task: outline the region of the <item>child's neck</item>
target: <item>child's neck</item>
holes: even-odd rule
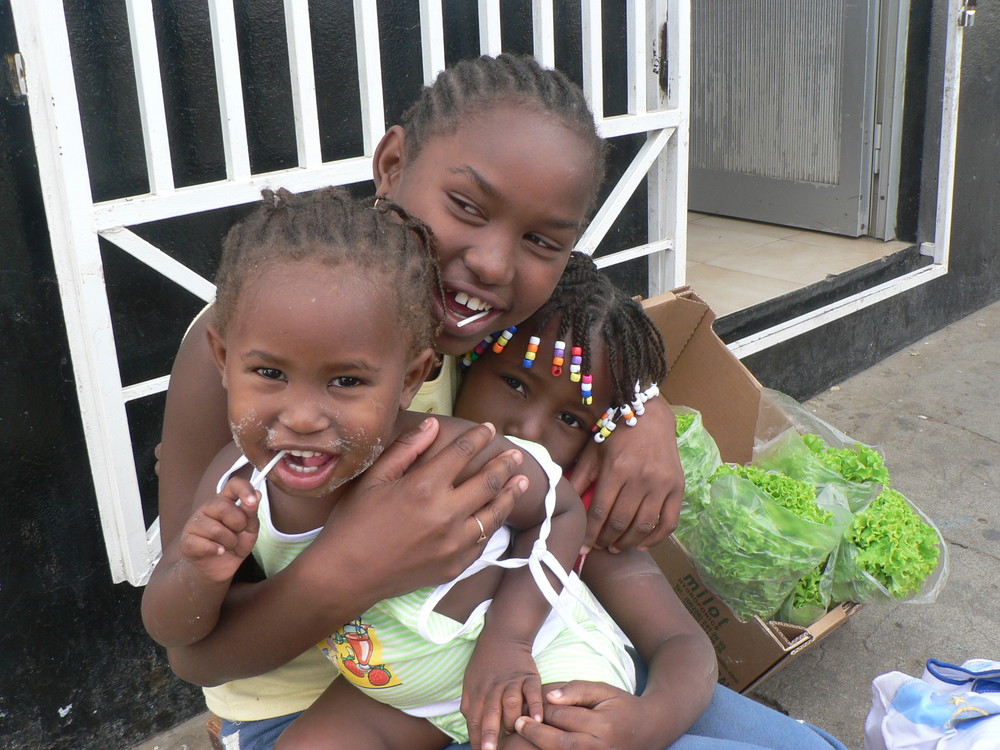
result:
[[[330,514],[350,482],[338,488],[325,497],[317,498],[302,498],[289,495],[268,481],[268,500],[271,523],[276,530],[286,534],[300,534],[324,527]]]

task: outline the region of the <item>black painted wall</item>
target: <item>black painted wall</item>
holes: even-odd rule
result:
[[[138,612],[140,592],[127,584],[111,584],[90,477],[32,143],[27,107],[0,82],[0,304],[5,386],[0,392],[0,474],[3,484],[0,531],[0,748],[125,748],[202,710],[200,692],[172,677],[160,651],[144,634]],[[951,273],[946,278],[750,359],[747,364],[764,383],[804,398],[869,365],[936,328],[999,298],[1000,126],[997,121],[1000,10],[986,3],[966,41]],[[145,188],[141,141],[136,126],[123,4],[114,0],[75,0],[66,3],[95,192],[99,200]],[[215,86],[198,3],[162,2],[156,8],[172,145],[179,185],[220,176],[223,166],[211,89]],[[942,51],[940,10],[915,0],[907,84],[904,173],[898,232],[909,240],[928,239],[934,191],[935,130]],[[126,381],[165,373],[186,324],[199,306],[112,250],[105,250],[113,312]],[[269,41],[284,35],[276,3],[242,0],[237,5],[251,123],[251,147],[254,169],[279,169],[295,159],[283,83],[289,73]],[[356,152],[359,135],[353,127],[353,48],[348,1],[322,0],[312,5],[326,159]],[[415,53],[415,2],[380,1],[388,121],[392,123],[419,86],[421,74]],[[192,221],[163,223],[138,229],[205,273],[214,265],[219,238],[244,209],[231,209]],[[160,399],[148,399],[129,410],[149,516],[156,511],[151,450],[159,432]],[[467,2],[446,2],[449,57],[474,55],[478,33]],[[611,23],[605,61],[609,104],[621,107],[620,28]],[[572,8],[564,9],[558,62],[578,78],[579,33]],[[531,2],[505,3],[505,31],[513,49],[527,50],[531,40],[524,21]],[[637,237],[645,223],[639,198],[609,244],[613,248]],[[8,0],[0,0],[0,53],[17,49]],[[722,319],[720,332],[752,325],[769,311],[758,310],[740,320]],[[618,143],[612,174],[621,170],[636,143]],[[618,274],[629,289],[644,288],[642,273]],[[605,19],[615,19],[617,3],[606,0]]]

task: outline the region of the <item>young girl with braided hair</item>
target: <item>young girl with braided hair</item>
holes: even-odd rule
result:
[[[632,428],[656,392],[639,384],[662,382],[667,369],[662,336],[639,304],[614,285],[586,255],[574,252],[550,300],[525,323],[488,337],[464,359],[465,375],[453,409],[456,416],[475,421],[490,421],[502,434],[541,443],[566,473],[572,472],[579,453],[589,444],[607,445]],[[514,728],[538,747],[570,747],[569,733],[582,746],[598,738],[620,748],[621,724],[629,725],[628,747],[680,750],[767,750],[844,748],[835,738],[715,684],[715,654],[707,636],[683,606],[651,557],[636,548],[616,554],[597,548],[578,561],[582,578],[633,642],[643,663],[649,666],[649,680],[636,695],[592,682],[574,682],[547,695],[546,724],[526,716],[517,720]],[[592,711],[562,710],[572,706],[590,706]],[[626,722],[625,717],[643,717],[638,721]]]
[[[300,197],[284,191],[266,194],[263,206],[228,235],[217,279],[217,298],[208,335],[227,393],[233,444],[220,451],[203,480],[196,510],[154,571],[143,598],[143,615],[149,631],[164,646],[182,645],[200,640],[215,627],[235,574],[250,553],[268,577],[276,575],[317,536],[325,522],[336,523],[339,500],[396,436],[419,425],[425,417],[406,409],[433,362],[432,334],[437,326],[431,300],[441,294],[428,231],[391,205],[364,207],[332,187]],[[566,574],[583,540],[584,514],[574,492],[541,448],[520,440],[516,446],[530,458],[522,467],[529,481],[506,522],[519,532],[511,542],[506,526],[488,542],[480,521],[473,535],[482,546],[479,559],[450,584],[420,589],[373,605],[327,639],[329,655],[343,674],[278,742],[281,747],[439,748],[468,738],[467,725],[481,730],[475,742],[488,750],[496,746],[501,716],[482,714],[482,705],[502,705],[505,723],[511,727],[524,707],[541,719],[541,689],[586,674],[628,690],[634,689],[632,664],[613,626],[575,577]],[[440,418],[438,437],[421,458],[432,456],[466,427],[453,418]],[[480,462],[513,449],[498,437],[483,452]],[[361,695],[361,691],[401,711],[385,709]]]
[[[464,61],[441,73],[399,124],[390,128],[376,150],[373,163],[376,190],[428,224],[436,234],[445,298],[437,307],[445,322],[433,345],[444,361],[414,399],[415,410],[449,414],[457,380],[453,357],[471,349],[487,332],[522,322],[549,298],[585,223],[603,173],[603,144],[579,87],[527,57],[504,55]],[[467,532],[480,519],[489,535],[499,527],[519,494],[516,464],[505,454],[484,463],[462,483],[456,478],[492,438],[486,426],[471,428],[415,472],[405,468],[437,438],[438,422],[430,420],[425,429],[403,433],[339,501],[339,523],[326,525],[315,541],[282,572],[248,589],[232,589],[213,632],[197,642],[167,649],[175,674],[206,687],[209,708],[226,720],[227,741],[242,747],[268,747],[284,726],[317,698],[330,681],[329,666],[312,646],[377,601],[454,578],[480,551]],[[587,545],[624,547],[661,541],[675,525],[684,482],[673,438],[673,418],[666,404],[654,399],[636,429],[623,430],[579,459],[573,481],[587,487],[597,475],[595,498],[588,521]],[[196,489],[213,455],[231,439],[223,392],[206,333],[207,313],[194,322],[175,360],[167,397],[160,457],[160,531],[164,546],[169,545],[188,521]],[[364,556],[356,545],[374,527],[382,530],[379,556]]]

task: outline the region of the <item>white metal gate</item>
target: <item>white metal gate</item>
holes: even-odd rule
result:
[[[98,238],[102,238],[207,302],[214,296],[213,284],[129,229],[135,225],[258,201],[261,188],[282,186],[295,191],[371,180],[371,154],[385,130],[376,0],[353,0],[364,153],[334,161],[322,160],[307,0],[283,0],[299,166],[275,172],[253,173],[250,162],[233,0],[208,0],[227,179],[184,187],[175,186],[151,0],[125,0],[150,191],[102,202],[93,201],[63,0],[11,0],[20,51],[21,84],[28,98],[45,206],[93,478],[113,579],[142,585],[160,553],[158,521],[146,528],[126,412],[127,402],[166,390],[169,375],[135,383],[122,383]],[[579,249],[593,254],[632,194],[644,183],[649,196],[648,242],[601,258],[602,267],[648,256],[650,294],[668,290],[684,280],[687,195],[689,32],[689,0],[623,0],[627,13],[628,113],[606,117],[603,98],[602,1],[582,0],[584,88],[605,138],[646,133],[646,140],[577,245]],[[442,0],[419,0],[423,77],[428,83],[445,65]],[[554,0],[531,1],[534,55],[551,67],[555,58]],[[496,54],[502,50],[500,0],[478,0],[481,53]]]

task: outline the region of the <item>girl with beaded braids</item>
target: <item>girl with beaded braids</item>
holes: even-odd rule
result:
[[[490,332],[520,323],[549,299],[593,205],[603,170],[603,145],[580,89],[556,71],[543,69],[531,58],[503,55],[464,61],[441,73],[399,124],[388,129],[372,159],[376,191],[434,229],[445,297],[435,305],[443,323],[433,346],[444,360],[414,398],[413,410],[449,413],[458,376],[455,360]],[[338,524],[328,524],[310,547],[277,576],[228,597],[220,621],[207,638],[169,651],[175,673],[196,684],[227,686],[211,707],[223,716],[243,722],[241,734],[249,737],[251,727],[273,724],[271,731],[311,704],[329,682],[328,665],[316,660],[311,646],[376,601],[453,578],[477,556],[477,547],[467,532],[481,518],[489,535],[499,527],[520,493],[516,461],[507,453],[485,463],[463,483],[455,479],[493,436],[487,426],[472,428],[414,473],[405,470],[436,438],[439,423],[430,419],[425,428],[402,434],[337,504]],[[683,492],[683,478],[673,436],[673,417],[665,401],[653,398],[636,428],[620,429],[601,446],[588,447],[577,462],[573,480],[582,489],[597,479],[587,527],[586,546],[623,548],[657,543],[674,528]],[[212,456],[231,439],[219,377],[208,342],[206,313],[193,323],[176,357],[167,396],[159,464],[161,539],[168,546],[190,517],[193,496]],[[374,527],[382,530],[379,556],[369,556],[356,544]]]
[[[617,554],[597,548],[579,561],[581,577],[633,643],[649,671],[649,679],[637,695],[593,681],[576,681],[546,694],[545,724],[524,716],[516,720],[514,730],[540,748],[617,747],[682,750],[827,750],[844,747],[829,735],[715,684],[716,666],[714,649],[648,553],[632,548]],[[645,402],[637,393],[646,384],[658,384],[667,374],[662,336],[637,302],[615,286],[585,254],[573,253],[552,298],[525,323],[488,337],[465,358],[466,369],[454,409],[456,417],[492,422],[502,434],[541,443],[565,472],[571,473],[581,449],[598,441],[601,449],[642,421]]]
[[[341,190],[330,188],[305,195],[266,192],[263,206],[228,234],[217,279],[217,298],[208,335],[227,393],[234,442],[220,451],[203,479],[191,519],[165,551],[144,592],[143,617],[151,636],[168,648],[197,642],[214,630],[236,573],[250,554],[267,577],[274,577],[312,542],[326,522],[336,524],[338,502],[388,444],[426,419],[406,409],[433,363],[432,335],[437,325],[431,301],[442,294],[427,230],[394,206],[362,207]],[[280,747],[440,748],[469,738],[469,727],[481,729],[476,746],[495,747],[502,717],[479,714],[481,704],[502,705],[505,723],[512,727],[523,707],[541,719],[541,690],[580,676],[599,677],[621,689],[634,690],[633,665],[612,624],[576,577],[566,575],[581,546],[586,515],[570,485],[540,447],[495,437],[458,479],[492,458],[519,448],[530,458],[522,467],[530,482],[490,544],[478,519],[468,533],[479,542],[480,556],[462,575],[445,585],[425,587],[376,603],[328,635],[325,651],[343,675],[279,739]],[[410,470],[415,471],[467,427],[459,419],[440,417],[437,438]],[[377,556],[380,532],[367,534]],[[463,676],[474,689],[463,692]]]

